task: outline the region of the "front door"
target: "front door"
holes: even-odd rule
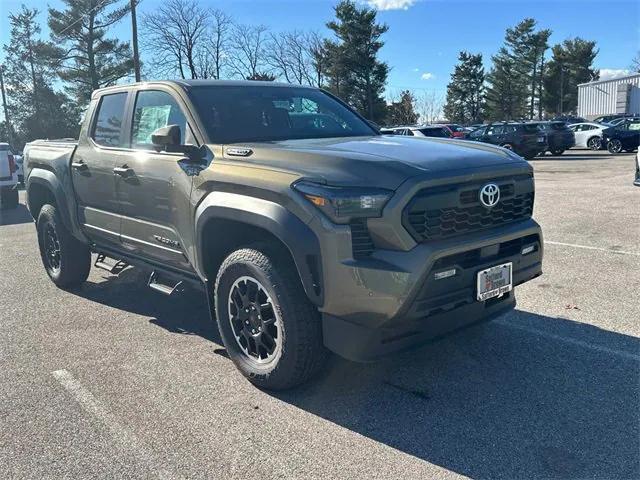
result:
[[[182,108],[170,92],[156,89],[134,91],[129,140],[130,148],[127,155],[115,167],[117,179],[116,189],[122,215],[121,240],[125,249],[130,253],[183,270],[190,270],[184,244],[179,232],[188,232],[191,227],[190,200],[192,178],[181,167],[179,162],[186,155],[155,150],[151,142],[151,134],[158,128],[168,125],[178,125],[181,130],[183,144],[196,144]]]
[[[122,156],[125,110],[128,96],[127,92],[103,95],[95,106],[92,102],[87,121],[87,128],[83,128],[77,147],[72,159],[71,172],[73,185],[76,195],[79,221],[84,231],[92,241],[109,246],[119,246],[120,221],[119,204],[116,198],[115,180],[113,169]]]

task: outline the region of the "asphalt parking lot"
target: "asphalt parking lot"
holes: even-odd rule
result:
[[[24,205],[0,216],[0,466],[1,478],[386,478],[555,478],[640,479],[640,188],[633,187],[633,154],[613,156],[605,152],[573,151],[535,160],[537,188],[535,216],[542,225],[546,242],[543,276],[517,289],[518,309],[494,322],[477,326],[421,348],[374,364],[354,364],[334,358],[320,379],[292,392],[273,394],[260,391],[244,380],[226,357],[215,327],[209,323],[204,295],[195,291],[171,300],[146,288],[143,274],[129,268],[117,278],[94,268],[86,285],[72,293],[57,289],[48,279],[40,263],[33,224]]]

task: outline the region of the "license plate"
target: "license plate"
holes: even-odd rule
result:
[[[499,265],[480,271],[477,275],[477,300],[481,301],[500,296],[512,290],[512,261],[504,264]]]
[[[546,140],[545,139],[544,137],[538,137],[537,141],[539,142],[537,143],[542,143]]]

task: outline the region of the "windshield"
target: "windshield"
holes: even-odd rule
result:
[[[280,140],[364,136],[378,135],[376,131],[352,111],[321,90],[305,88],[256,85],[257,86],[196,86],[188,91],[212,142],[221,144],[258,141],[276,141]]]

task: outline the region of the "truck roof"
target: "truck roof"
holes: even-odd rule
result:
[[[198,86],[207,86],[212,87],[221,86],[249,86],[280,87],[313,88],[309,86],[285,83],[281,82],[246,80],[224,80],[202,79],[178,79],[174,80],[169,80],[149,81],[115,85],[95,90],[92,95],[92,99],[112,90],[120,90],[135,86],[146,85],[168,85],[185,89]]]

